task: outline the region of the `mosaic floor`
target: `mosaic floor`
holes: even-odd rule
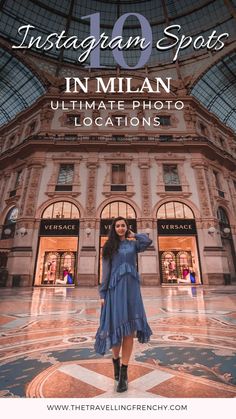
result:
[[[128,392],[120,394],[115,391],[114,382],[112,377],[111,354],[101,357],[95,354],[93,347],[95,333],[97,329],[100,310],[97,289],[74,288],[46,288],[28,289],[24,288],[0,289],[0,397],[97,397],[117,398],[132,397],[138,398],[171,397],[231,398],[236,397],[236,286],[217,287],[192,287],[181,286],[161,288],[141,288],[147,315],[153,334],[150,343],[142,345],[136,342],[129,368],[129,387]]]

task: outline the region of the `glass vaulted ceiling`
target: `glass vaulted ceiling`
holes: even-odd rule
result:
[[[67,36],[76,35],[81,40],[90,35],[89,30],[89,20],[80,18],[97,12],[101,12],[101,31],[106,33],[110,38],[113,25],[117,18],[127,12],[137,12],[143,14],[148,20],[152,27],[154,42],[163,37],[163,31],[166,26],[176,24],[182,25],[183,33],[194,37],[202,34],[206,39],[216,26],[219,33],[230,32],[232,36],[235,31],[235,22],[229,7],[224,0],[149,0],[143,1],[131,0],[46,0],[0,0],[0,33],[18,45],[21,39],[17,33],[19,26],[30,24],[36,27],[35,31],[30,32],[35,36],[41,34],[45,36],[53,32],[67,31]],[[173,50],[159,52],[154,47],[148,65],[164,64],[173,61]],[[124,39],[142,34],[136,18],[130,17],[126,22],[123,33]],[[59,56],[65,61],[76,63],[78,58],[78,52],[71,49],[63,52],[63,57]],[[115,65],[110,51],[102,51],[101,56],[101,64],[109,67]],[[180,61],[203,53],[203,50],[195,51],[190,47],[182,51],[179,56]],[[137,63],[138,50],[132,49],[125,52],[127,62],[131,66]],[[61,51],[54,48],[46,54],[58,58]]]
[[[235,131],[236,131],[236,52],[223,59],[208,70],[195,85],[190,93],[197,99],[211,112],[218,116],[218,118]]]
[[[27,67],[16,58],[11,55],[6,51],[0,48],[0,125],[3,125],[12,119],[21,111],[27,108],[35,102],[45,91],[45,90],[42,84]]]
[[[206,38],[216,28],[218,33],[229,32],[231,41],[235,38],[236,27],[235,23],[236,7],[236,0],[229,1],[219,0],[148,0],[144,1],[132,0],[14,0],[0,0],[0,35],[15,44],[20,44],[20,38],[17,31],[20,26],[30,24],[35,26],[34,36],[42,35],[46,37],[48,33],[66,31],[68,37],[75,35],[81,40],[89,35],[89,20],[81,20],[81,17],[98,12],[101,12],[101,31],[110,36],[114,23],[118,17],[127,12],[138,12],[144,15],[149,21],[152,27],[154,41],[163,36],[163,31],[166,26],[177,24],[182,25],[185,34],[195,37],[202,35]],[[0,124],[4,124],[11,119],[20,111],[32,104],[44,91],[44,87],[31,71],[15,58],[11,57],[6,51],[0,50],[0,75],[1,79],[0,108],[1,113]],[[225,58],[209,70],[195,85],[191,92],[200,102],[229,126],[235,130],[235,88],[236,58],[234,54]],[[60,61],[77,63],[78,51],[54,49],[44,53]],[[148,65],[164,65],[173,61],[173,51],[169,50],[161,53],[154,48]],[[124,38],[131,36],[141,35],[140,29],[135,18],[129,18],[124,29]],[[180,53],[179,58],[180,63],[189,58],[196,58],[201,54],[205,53],[205,50],[195,51],[189,47]],[[101,64],[108,67],[115,65],[110,51],[101,51]],[[139,52],[134,49],[124,53],[127,63],[131,66],[136,64]]]

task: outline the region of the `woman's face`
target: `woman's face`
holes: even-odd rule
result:
[[[120,239],[124,239],[125,237],[125,235],[127,231],[127,226],[125,221],[123,220],[118,220],[117,222],[116,220],[115,227],[115,231],[117,235],[118,235]]]

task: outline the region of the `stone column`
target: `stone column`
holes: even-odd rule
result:
[[[197,225],[199,245],[200,260],[202,271],[202,276],[203,284],[207,284],[211,285],[216,284],[224,284],[224,273],[227,273],[227,267],[225,261],[225,256],[220,237],[217,219],[214,215],[214,207],[213,209],[214,200],[212,186],[212,181],[208,172],[207,164],[201,158],[192,160],[192,167],[194,168],[201,213],[200,219],[197,221]],[[209,228],[214,227],[216,231],[213,233],[209,233]]]
[[[146,233],[147,230],[150,230],[150,238],[154,241],[151,247],[143,253],[139,253],[139,271],[141,278],[141,284],[149,286],[156,285],[160,284],[160,280],[158,262],[158,258],[156,254],[155,249],[156,234],[154,233],[153,222],[151,215],[152,201],[151,197],[150,178],[150,160],[148,156],[140,156],[138,165],[140,169],[141,185],[142,213],[142,217],[138,220],[137,225],[138,232]]]
[[[33,275],[36,253],[36,245],[35,241],[33,249],[33,243],[35,220],[35,215],[40,184],[43,167],[42,160],[36,156],[31,159],[31,160],[27,167],[27,172],[25,176],[25,181],[23,187],[23,195],[19,205],[20,209],[19,215],[16,226],[16,231],[13,246],[9,255],[9,284],[10,286],[14,275],[20,275],[21,279],[20,286],[31,286],[33,282]],[[20,229],[24,227],[26,234],[22,234]]]
[[[87,185],[86,208],[85,212],[86,216],[80,224],[80,249],[78,261],[78,285],[87,286],[96,285],[98,281],[98,271],[97,267],[98,253],[96,249],[96,238],[97,236],[95,228],[96,224],[96,199],[97,181],[98,157],[97,153],[91,153],[87,162]]]

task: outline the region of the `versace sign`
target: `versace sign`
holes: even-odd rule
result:
[[[169,219],[167,220],[158,220],[157,223],[158,231],[158,235],[170,236],[174,236],[196,235],[196,227],[195,220],[191,219]]]
[[[40,236],[78,236],[79,234],[79,220],[73,220],[57,219],[49,220],[43,219],[45,220],[41,220],[40,229]]]

